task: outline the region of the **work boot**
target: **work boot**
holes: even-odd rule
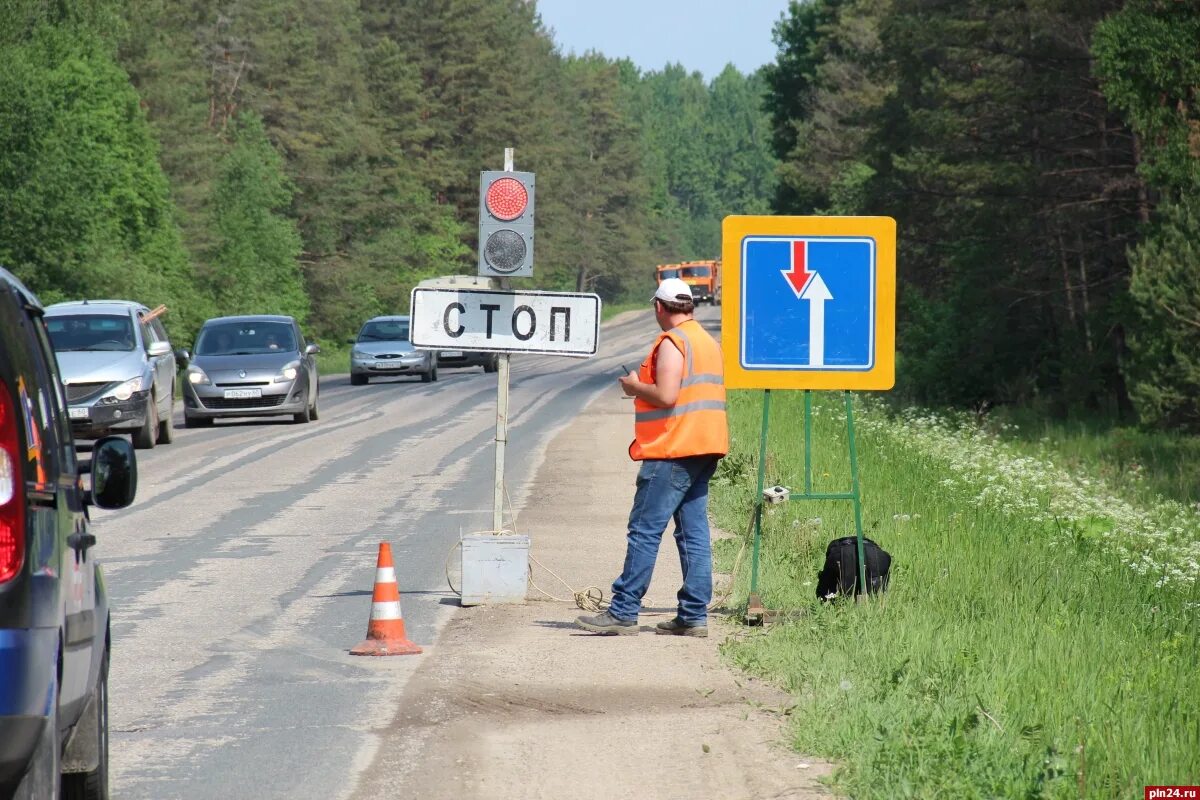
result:
[[[623,620],[615,618],[606,610],[595,616],[581,616],[577,618],[576,623],[580,628],[591,632],[603,634],[616,634],[620,635],[637,634],[639,630],[637,620]]]
[[[708,630],[706,624],[689,624],[677,617],[670,620],[661,622],[656,625],[655,634],[688,636],[704,638],[708,636]]]

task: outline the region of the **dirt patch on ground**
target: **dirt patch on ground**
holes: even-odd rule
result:
[[[355,797],[476,798],[530,800],[537,798],[740,799],[829,797],[818,778],[829,773],[829,765],[798,755],[786,747],[787,694],[733,670],[720,661],[719,643],[738,628],[712,620],[709,639],[655,636],[653,624],[674,614],[680,566],[668,531],[636,636],[596,636],[574,628],[575,603],[548,599],[532,588],[524,606],[485,606],[462,609],[447,626],[406,689],[400,712],[384,732],[376,758],[361,780]],[[625,527],[636,469],[624,453],[631,431],[631,404],[615,392],[601,397],[552,442],[517,527],[532,537],[532,555],[576,590],[594,584],[607,592],[623,561]],[[571,593],[546,570],[535,564],[534,580],[542,589],[565,599]]]

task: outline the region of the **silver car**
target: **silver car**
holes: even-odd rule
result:
[[[416,350],[410,342],[410,318],[406,316],[379,316],[366,321],[356,338],[348,341],[352,345],[350,378],[353,385],[364,385],[373,377],[385,376],[420,375],[422,381],[427,383],[438,380],[439,357],[430,351]]]
[[[211,425],[216,418],[291,415],[296,423],[305,423],[318,418],[318,374],[315,355],[321,351],[317,345],[306,342],[295,319],[289,316],[255,315],[214,318],[205,322],[198,333],[184,388],[184,417],[187,428]]]
[[[143,449],[173,441],[172,417],[174,408],[177,359],[185,360],[183,351],[173,351],[160,319],[151,316],[148,307],[135,302],[115,300],[82,301],[53,304],[46,309],[45,322],[59,366],[69,408],[68,412],[76,437],[96,437],[115,432],[131,433],[135,447]]]

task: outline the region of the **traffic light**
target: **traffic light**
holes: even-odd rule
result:
[[[480,190],[478,275],[494,277],[527,277],[533,274],[533,237],[535,198],[534,173],[524,172],[484,171],[481,175]]]

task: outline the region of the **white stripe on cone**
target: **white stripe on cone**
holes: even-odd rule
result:
[[[396,583],[397,581],[394,567],[377,567],[376,583]]]
[[[373,602],[371,617],[372,620],[395,620],[402,619],[401,607],[399,601]]]

